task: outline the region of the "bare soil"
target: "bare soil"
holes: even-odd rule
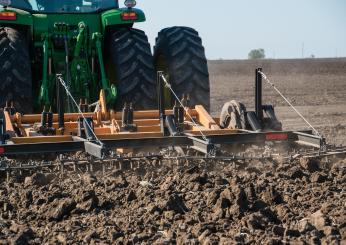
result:
[[[110,170],[104,175],[99,172],[89,173],[82,172],[66,173],[38,173],[21,176],[13,175],[8,183],[1,177],[0,182],[0,244],[346,244],[346,159],[336,159],[331,163],[314,160],[306,161],[299,158],[295,160],[267,161],[205,162],[195,162],[188,166],[168,164],[153,169],[144,162],[136,170]],[[253,103],[254,68],[261,65],[265,72],[292,101],[307,118],[333,142],[345,145],[346,123],[345,107],[346,89],[346,59],[324,60],[250,61],[213,61],[209,62],[212,84],[212,111],[217,115],[223,103],[232,99],[243,101],[250,110]],[[305,129],[305,125],[267,86],[265,101],[276,105],[278,116],[289,129]]]

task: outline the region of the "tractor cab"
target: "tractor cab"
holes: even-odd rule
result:
[[[19,9],[25,10],[29,12],[50,13],[90,13],[102,11],[117,8],[119,8],[118,1],[114,0],[1,0],[0,5],[6,6]]]

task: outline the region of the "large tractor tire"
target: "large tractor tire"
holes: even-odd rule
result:
[[[23,113],[31,113],[33,108],[32,97],[32,83],[30,59],[28,48],[28,44],[25,37],[21,33],[14,29],[9,27],[0,27],[0,108],[3,108],[7,102],[13,102],[16,110]]]
[[[125,103],[132,103],[135,109],[152,109],[157,108],[155,72],[153,64],[153,57],[151,52],[151,48],[146,35],[143,31],[131,28],[123,28],[112,31],[109,41],[109,49],[115,77],[118,92],[117,109],[121,109]]]
[[[204,48],[202,45],[202,41],[197,31],[188,27],[169,27],[159,32],[154,50],[154,55],[156,70],[159,71],[164,71],[167,75],[172,88],[180,99],[185,94],[190,96],[190,106],[203,105],[209,112],[210,106],[210,87],[208,67]],[[170,104],[173,105],[174,98],[170,97]]]

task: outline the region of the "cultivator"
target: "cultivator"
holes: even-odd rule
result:
[[[203,106],[198,105],[191,108],[186,95],[181,101],[178,97],[173,108],[165,109],[165,96],[164,89],[171,88],[162,72],[158,73],[158,110],[135,111],[131,104],[125,104],[123,110],[119,112],[108,110],[103,90],[100,94],[100,99],[94,112],[89,112],[89,105],[82,101],[78,106],[79,113],[65,113],[62,99],[58,104],[58,113],[44,111],[40,114],[24,115],[16,112],[15,108],[8,106],[0,114],[1,129],[0,134],[0,153],[1,161],[0,170],[9,172],[18,170],[49,169],[76,169],[81,166],[88,171],[100,166],[104,171],[115,165],[121,168],[128,166],[138,166],[144,162],[155,165],[166,161],[185,162],[202,160],[206,161],[231,162],[237,161],[274,159],[280,157],[292,158],[297,157],[328,157],[345,154],[346,148],[333,148],[327,145],[323,137],[314,135],[311,130],[299,131],[282,131],[272,106],[262,105],[262,78],[260,70],[256,70],[256,100],[254,112],[240,110],[241,103],[232,102],[226,109],[230,118],[224,117],[225,112],[221,112],[221,118],[214,118],[207,112]],[[268,142],[273,150],[277,144],[288,146],[287,152],[268,150]],[[61,80],[59,88],[63,92],[66,88],[63,80],[58,74],[57,81]],[[305,146],[305,152],[291,150],[296,145]],[[57,159],[50,161],[45,160],[52,152]],[[261,148],[261,150],[246,152],[254,145]],[[237,126],[245,118],[245,129]],[[41,160],[23,160],[22,156],[29,156],[33,159]],[[234,104],[238,105],[238,111],[234,111]],[[170,149],[170,155],[163,149]],[[81,151],[88,154],[74,154]],[[263,151],[267,145],[267,151]]]

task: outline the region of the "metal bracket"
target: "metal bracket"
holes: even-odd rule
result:
[[[86,152],[91,155],[100,159],[103,159],[105,157],[106,153],[106,149],[103,145],[99,145],[89,141],[85,141],[84,144],[85,152]]]
[[[297,139],[295,142],[295,143],[307,146],[318,148],[322,151],[325,151],[326,149],[326,139],[323,137],[318,136],[310,134],[299,132],[293,132]]]
[[[198,138],[194,136],[188,136],[189,139],[193,141],[192,142],[191,148],[196,150],[204,154],[210,155],[208,154],[213,154],[216,152],[217,148],[218,147],[214,144],[210,143],[210,141],[209,140],[205,140]]]
[[[161,130],[164,136],[169,136],[170,134],[166,125],[166,121],[165,102],[164,87],[164,83],[162,77],[165,74],[161,71],[158,71],[157,74],[157,78],[158,96],[158,104],[160,120]]]
[[[263,116],[262,97],[262,76],[260,73],[262,70],[262,68],[257,68],[255,72],[256,72],[255,89],[255,107],[257,118],[260,122],[261,124],[263,121]]]
[[[105,157],[106,153],[106,149],[104,145],[100,143],[100,144],[95,143],[96,140],[94,132],[93,118],[91,117],[80,117],[78,120],[78,136],[80,137],[74,137],[72,138],[76,141],[83,141],[84,143],[84,148],[85,152],[97,158],[102,159]]]
[[[80,142],[84,144],[84,151],[92,156],[97,157],[95,158],[103,159],[106,155],[107,150],[105,146],[103,144],[101,145],[97,144],[93,141],[89,141],[84,138],[78,137],[79,136],[74,136],[72,137],[74,142]]]
[[[134,111],[131,103],[129,106],[127,103],[125,103],[122,112],[122,120],[121,131],[137,132],[137,126],[138,125],[134,124]]]
[[[56,74],[56,85],[57,101],[58,119],[58,127],[59,129],[63,129],[64,127],[64,116],[65,110],[63,90],[62,84],[60,82],[61,77],[62,79],[62,75],[60,74]]]
[[[4,113],[1,109],[0,114],[0,142],[1,144],[5,144],[6,142],[6,123],[4,115]]]
[[[84,118],[83,117],[79,117],[78,120],[78,136],[82,138],[84,138],[90,141],[91,140],[96,140],[94,135],[92,131],[94,131],[93,119],[92,117],[88,117]]]

